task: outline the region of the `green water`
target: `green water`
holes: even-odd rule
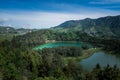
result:
[[[72,46],[81,47],[82,45],[86,45],[90,47],[92,47],[90,44],[81,42],[54,42],[52,43],[48,43],[38,46],[33,49],[38,50],[40,50],[46,48],[50,48],[62,46]]]
[[[102,67],[108,66],[106,65],[109,64],[112,68],[114,65],[118,65],[117,66],[120,70],[120,58],[119,58],[114,55],[108,54],[104,52],[98,52],[96,53],[95,53],[91,56],[87,58],[80,61],[80,63],[83,67],[84,69],[88,70],[92,70],[96,65],[97,64],[99,63],[101,66]]]

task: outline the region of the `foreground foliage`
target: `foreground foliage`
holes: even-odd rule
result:
[[[36,34],[36,32],[30,33],[29,33],[25,35],[15,37],[10,41],[6,40],[0,43],[0,78],[4,80],[119,80],[120,78],[120,71],[115,65],[112,69],[112,67],[109,67],[109,65],[104,68],[101,68],[100,65],[97,65],[96,68],[89,72],[84,71],[78,62],[71,60],[66,64],[64,61],[63,55],[65,57],[74,56],[74,57],[82,55],[79,53],[81,49],[68,47],[69,48],[60,47],[62,48],[57,48],[51,51],[52,50],[35,51],[31,49],[31,47],[36,45],[45,43],[46,39],[49,40],[54,39],[57,41],[64,40],[68,41],[69,40],[83,41],[94,43],[94,45],[99,46],[107,50],[113,50],[117,52],[119,52],[119,48],[120,42],[119,40],[106,39],[102,39],[94,38],[83,33],[76,32],[72,32],[61,34],[63,33],[58,33],[47,30],[42,30],[44,31],[37,32],[39,34]],[[69,37],[70,33],[73,36]],[[115,43],[112,45],[113,41]],[[63,52],[60,51],[64,50],[63,51]],[[86,35],[87,37],[84,36]],[[87,48],[82,48],[85,49]],[[52,37],[51,35],[52,33]]]

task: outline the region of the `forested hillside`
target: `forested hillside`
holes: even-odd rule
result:
[[[109,36],[107,37],[112,36],[112,37],[115,36],[120,37],[120,17],[119,15],[117,16],[111,16],[103,17],[96,19],[92,19],[88,18],[81,20],[73,20],[65,22],[55,27],[52,28],[57,29],[63,29],[64,31],[69,30],[81,30],[79,31],[85,32],[90,35],[94,36],[98,36],[101,37],[102,35],[102,37],[106,36],[104,37]]]
[[[25,46],[29,47],[28,46],[31,48],[35,46],[49,42],[56,41],[79,41],[92,43],[93,45],[98,46],[104,48],[109,51],[109,50],[117,52],[118,55],[120,47],[120,41],[119,39],[109,38],[104,38],[91,36],[84,32],[78,31],[74,31],[62,32],[55,30],[51,30],[47,29],[45,30],[41,30],[33,32],[28,33],[25,35],[17,36],[12,39],[12,43],[13,42],[16,44],[18,44],[18,46],[24,49]]]

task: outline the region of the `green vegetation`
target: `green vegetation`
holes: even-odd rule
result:
[[[35,29],[22,29],[24,28],[18,29],[14,29],[13,27],[5,26],[0,26],[0,42],[4,41],[5,40],[10,40],[8,41],[12,40],[12,39],[14,36],[23,35],[29,32],[36,31]]]
[[[0,34],[0,42],[4,41],[5,40],[12,40],[12,39],[15,34]]]
[[[13,27],[5,26],[0,26],[0,34],[12,33],[16,33],[15,29]]]
[[[93,80],[95,79],[96,80],[119,80],[120,78],[120,73],[119,69],[116,68],[116,65],[112,68],[108,65],[102,69],[101,68],[99,64],[97,64],[95,68],[94,68],[92,72],[94,76],[95,76]]]
[[[43,44],[49,41],[49,42],[54,40],[55,41],[75,41],[88,42],[94,45],[102,48],[109,51],[113,51],[116,53],[114,54],[119,54],[120,46],[119,48],[120,44],[120,40],[119,39],[107,38],[102,38],[90,36],[87,34],[83,32],[77,31],[75,31],[61,32],[54,30],[38,30],[40,31],[31,32],[33,33],[28,33],[25,35],[17,36],[12,39],[12,43],[13,41],[16,45],[17,43],[17,46],[23,48],[23,50],[25,46],[30,48],[34,48],[33,47],[38,45]]]
[[[89,48],[91,49],[83,50],[82,51],[82,55],[81,56],[73,57],[66,57],[64,58],[65,62],[68,62],[70,60],[80,61],[81,60],[89,57],[96,52],[98,52],[102,49],[96,48]]]
[[[59,25],[60,26],[53,27],[53,29],[58,29],[56,30],[60,31],[58,30],[66,32],[67,31],[77,31],[75,30],[79,31],[84,32],[90,35],[103,38],[104,36],[104,38],[109,37],[107,38],[111,37],[109,38],[113,37],[111,38],[116,37],[120,37],[120,22],[119,24],[120,20],[120,15],[116,16],[109,16],[96,19],[92,19],[88,18],[81,20],[73,20],[67,21]]]
[[[82,54],[82,48],[78,47],[75,47],[71,46],[73,47],[67,46],[69,47],[62,46],[61,47],[47,48],[40,50],[41,54],[48,53],[58,54],[65,57],[75,57],[83,55]]]
[[[58,54],[54,54],[49,51],[42,53],[34,51],[28,50],[23,50],[19,48],[16,48],[13,46],[11,44],[9,41],[6,41],[6,44],[2,43],[1,42],[0,51],[1,51],[0,58],[1,60],[0,65],[0,69],[2,77],[3,80],[26,80],[24,79],[33,80],[67,80],[71,79],[72,80],[87,80],[85,79],[94,80],[101,80],[101,77],[103,78],[102,80],[119,80],[120,78],[120,72],[118,68],[114,67],[112,68],[108,66],[103,69],[101,69],[97,64],[97,66],[93,71],[89,72],[85,72],[80,65],[79,63],[74,60],[70,60],[67,65],[66,65],[62,56]],[[11,45],[7,45],[7,44],[9,44]]]
[[[49,42],[54,40],[55,41],[86,41],[94,39],[93,38],[87,34],[79,31],[75,31],[71,32],[72,31],[68,32],[59,32],[55,30],[38,30],[40,31],[36,31],[31,33],[27,33],[26,35],[22,35],[20,36],[14,37],[12,41],[15,42],[20,43],[20,47],[21,45],[24,46],[28,46],[32,48],[33,46],[37,46],[38,45],[43,44],[49,41]]]
[[[100,51],[100,50],[98,47],[97,49],[95,48],[85,49],[81,47],[82,48],[78,47],[72,47],[74,46],[70,47],[71,46],[67,47],[61,47],[47,48],[40,50],[37,51],[41,54],[48,53],[52,54],[50,53],[54,54],[58,54],[62,56],[63,56],[64,60],[65,64],[66,63],[70,60],[80,61],[82,59],[86,58],[90,56],[94,53]]]

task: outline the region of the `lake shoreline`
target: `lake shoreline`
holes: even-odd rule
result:
[[[86,44],[90,44],[86,42],[74,41],[49,41],[51,42],[47,42],[45,43],[34,47],[33,50],[42,50],[44,48],[38,48],[47,44],[53,43],[51,44],[60,43],[64,43],[62,42],[67,43],[72,43],[83,44],[83,43]],[[50,47],[44,47],[47,48],[52,48]],[[63,44],[63,46],[64,46],[64,45]]]
[[[63,57],[65,62],[68,62],[70,60],[80,61],[81,60],[89,57],[95,53],[96,52],[101,51],[101,49],[99,48],[95,48],[91,47],[87,49],[83,49],[82,51],[82,55],[77,57]],[[42,50],[44,48],[52,48],[51,45],[52,47],[51,43],[53,44],[56,43],[54,44],[58,43],[62,44],[60,43],[62,42],[62,43],[66,42],[65,43],[71,43],[69,44],[73,43],[78,44],[73,46],[76,46],[86,44],[84,45],[88,44],[87,45],[89,44],[85,42],[76,41],[53,41],[54,42],[48,42],[42,45],[40,45],[34,48],[34,50]],[[64,46],[64,44],[63,45],[58,45],[58,44],[56,45],[58,46],[53,45],[56,47],[60,46]],[[68,44],[67,46],[69,46]],[[66,45],[67,44],[65,44],[65,45]]]
[[[99,48],[89,48],[91,49],[84,50],[82,51],[83,55],[82,56],[74,57],[64,57],[64,61],[67,63],[69,60],[73,60],[78,61],[85,59],[91,56],[95,53],[101,51],[101,49]]]

